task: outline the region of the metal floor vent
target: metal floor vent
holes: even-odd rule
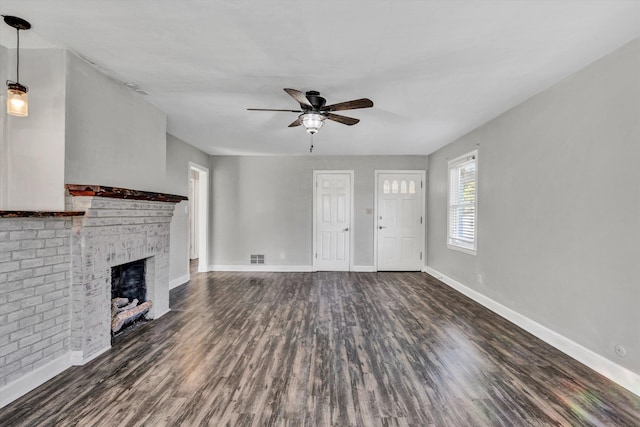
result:
[[[250,256],[250,263],[253,264],[265,264],[265,255],[263,254],[253,254],[251,255]]]

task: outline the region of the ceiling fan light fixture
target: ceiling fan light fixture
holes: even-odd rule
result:
[[[308,133],[312,135],[318,132],[318,131],[323,125],[326,118],[324,115],[315,113],[307,113],[302,115],[302,124],[305,128]]]

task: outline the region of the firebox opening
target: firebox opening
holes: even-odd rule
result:
[[[112,267],[111,272],[111,308],[112,316],[111,329],[112,335],[120,333],[123,329],[144,318],[152,306],[152,302],[146,299],[147,290],[145,278],[146,274],[146,260],[144,259]]]
[[[145,267],[145,260],[143,259],[112,267],[111,272],[111,295],[112,299],[119,298],[126,298],[130,300],[138,299],[139,303],[146,302],[146,296]]]

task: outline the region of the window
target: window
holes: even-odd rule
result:
[[[476,253],[477,185],[477,150],[449,162],[448,229],[448,244],[449,248],[472,254]]]

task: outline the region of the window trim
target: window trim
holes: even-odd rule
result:
[[[447,227],[446,240],[448,249],[457,251],[472,255],[477,255],[477,244],[478,238],[477,234],[478,202],[478,151],[477,149],[451,160],[448,162],[447,175],[447,216],[446,214]],[[457,169],[461,166],[469,162],[470,160],[474,160],[475,166],[474,183],[475,181],[474,202],[474,234],[473,247],[462,246],[453,242],[450,233],[452,203],[451,196],[451,176],[452,170]]]

